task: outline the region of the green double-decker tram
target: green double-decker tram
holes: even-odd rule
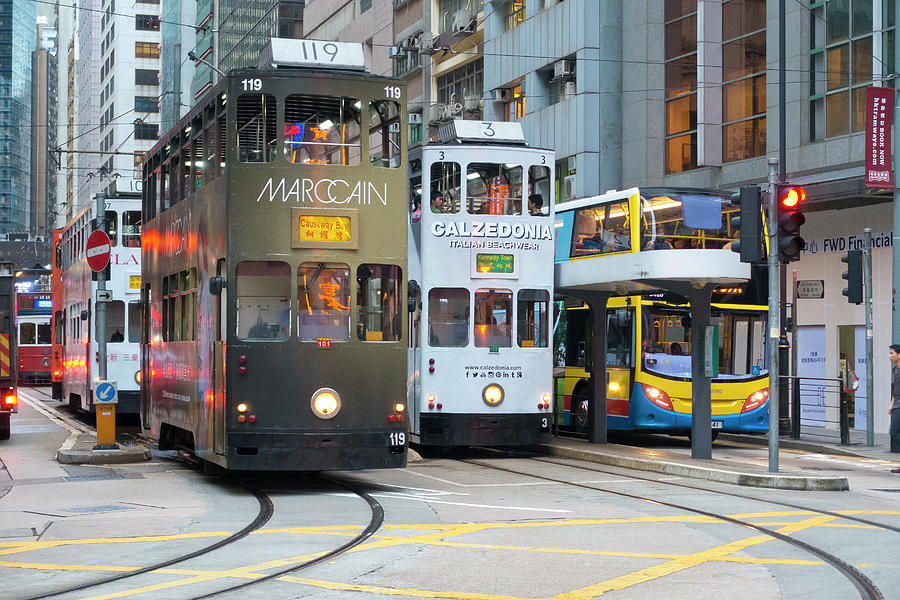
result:
[[[183,447],[202,459],[230,470],[322,470],[405,467],[407,442],[405,297],[407,208],[405,87],[402,81],[365,72],[361,44],[274,39],[261,56],[260,69],[232,70],[144,157],[142,299],[145,305],[142,340],[142,424],[162,449]]]

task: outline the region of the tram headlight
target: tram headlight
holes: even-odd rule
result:
[[[482,396],[485,403],[490,406],[496,406],[502,403],[504,396],[504,390],[499,384],[489,384],[483,389]]]
[[[140,385],[141,381],[141,371],[136,371],[134,375],[134,379],[137,384]]]
[[[244,403],[240,403],[236,406],[236,410],[240,413],[244,413],[246,412],[248,408],[246,404]]]
[[[396,403],[394,407],[395,412],[400,413],[402,413],[405,409],[405,405],[402,403]]]
[[[311,402],[311,407],[313,411],[319,418],[326,419],[332,418],[340,411],[341,403],[339,394],[334,390],[330,388],[321,388],[312,395]]]

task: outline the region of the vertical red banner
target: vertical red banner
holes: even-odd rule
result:
[[[892,88],[876,87],[866,87],[866,119],[865,176],[865,187],[870,188],[894,188],[894,182],[892,169],[891,138],[892,116],[895,92]]]

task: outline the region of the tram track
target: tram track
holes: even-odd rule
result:
[[[884,596],[871,580],[857,568],[826,550],[766,527],[726,515],[664,500],[604,488],[528,472],[523,470],[500,466],[476,460],[459,458],[460,462],[480,467],[574,487],[596,491],[616,496],[673,508],[734,524],[768,536],[798,548],[818,558],[835,569],[850,581],[859,594],[860,600],[883,600]],[[565,466],[575,469],[626,477],[630,476],[553,461],[536,461]],[[802,508],[814,513],[827,514],[843,518],[848,518],[838,513],[820,511],[816,509]],[[638,476],[634,479],[666,484],[671,484]],[[770,502],[766,500],[738,495],[740,497],[763,502]],[[689,486],[682,486],[707,492],[711,491],[704,488]],[[773,504],[790,505],[785,503],[771,502]]]

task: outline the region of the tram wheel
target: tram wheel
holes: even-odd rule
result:
[[[589,406],[590,400],[589,393],[586,386],[581,386],[575,390],[572,396],[570,409],[572,424],[576,432],[582,434],[587,434],[590,426],[589,419]]]

